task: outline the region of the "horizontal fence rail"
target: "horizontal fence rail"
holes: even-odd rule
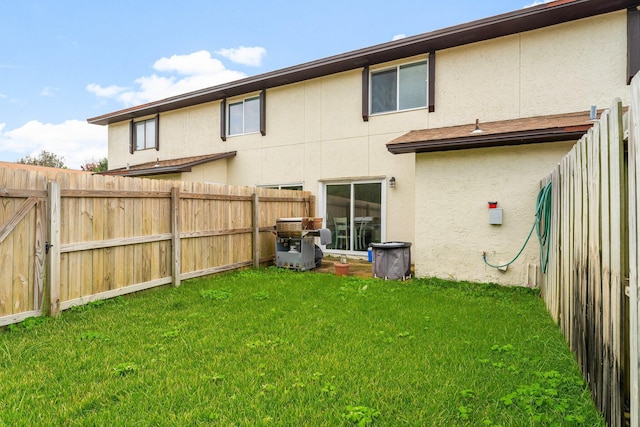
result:
[[[73,306],[167,284],[178,286],[183,280],[272,261],[275,256],[275,237],[272,232],[277,218],[312,216],[315,210],[315,198],[308,192],[148,179],[115,177],[53,170],[34,171],[0,168],[0,317],[0,326],[18,322],[28,317],[48,313],[52,315]]]

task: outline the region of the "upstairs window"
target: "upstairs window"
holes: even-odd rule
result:
[[[427,78],[428,68],[427,61],[421,61],[371,73],[371,114],[390,112],[412,109],[427,107]]]
[[[159,151],[159,131],[158,127],[159,123],[159,117],[157,114],[154,118],[135,122],[131,121],[130,142],[130,154],[136,151],[150,149],[154,148]]]
[[[258,132],[261,130],[260,123],[260,112],[261,98],[259,97],[249,98],[245,99],[239,102],[229,104],[228,111],[228,135],[238,135]]]

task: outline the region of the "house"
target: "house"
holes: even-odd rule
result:
[[[310,190],[317,195],[317,213],[334,232],[334,241],[324,249],[329,252],[363,256],[370,241],[411,241],[416,274],[506,284],[534,284],[540,252],[534,241],[528,244],[521,257],[504,272],[485,265],[482,254],[496,264],[510,259],[519,251],[532,225],[539,182],[592,124],[590,111],[593,104],[605,109],[615,96],[630,104],[629,80],[640,67],[640,0],[560,0],[310,62],[91,118],[87,122],[108,127],[110,174]],[[490,224],[487,202],[496,200],[502,212],[501,224]]]

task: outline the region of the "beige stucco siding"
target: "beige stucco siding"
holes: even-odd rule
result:
[[[516,35],[437,52],[436,59],[435,112],[430,115],[430,128],[449,126],[475,122],[476,117],[482,121],[494,121],[519,117],[520,92],[519,45],[519,35]]]
[[[626,84],[626,12],[622,11],[514,35],[436,52],[436,82],[435,97],[436,111],[429,115],[429,128],[473,123],[477,117],[483,122],[588,110],[592,104],[603,108],[608,106],[612,96],[619,96],[627,106],[630,99]]]
[[[419,276],[431,276],[473,281],[520,285],[527,284],[527,264],[540,265],[538,243],[534,235],[519,259],[503,273],[485,265],[481,254],[486,251],[488,261],[495,264],[511,260],[518,252],[534,222],[536,197],[538,193],[540,180],[548,174],[574,144],[565,142],[423,154],[416,155],[416,241],[413,249],[416,271]],[[488,201],[498,201],[498,207],[503,209],[503,225],[489,225]]]
[[[121,122],[119,123],[108,125],[108,162],[110,169],[125,167],[128,163],[133,164],[144,163],[135,159],[129,152],[129,122]]]
[[[219,138],[220,120],[219,102],[205,104],[164,113],[160,117],[159,150],[151,149],[135,151],[133,155],[129,153],[129,122],[125,122],[109,125],[108,139],[109,143],[108,152],[110,169],[125,167],[128,163],[132,165],[154,161],[158,158],[164,160],[224,152],[227,148],[224,142]],[[153,115],[146,118],[153,118]]]
[[[188,152],[190,156],[201,155],[225,151],[224,144],[219,137],[219,103],[209,103],[200,106],[196,106],[162,114],[160,118],[160,154],[161,159],[186,157],[184,153]]]
[[[626,84],[626,58],[627,54],[626,31],[626,11],[585,19],[554,27],[554,31],[539,30],[525,33],[521,36],[521,117],[559,113],[570,111],[587,111],[590,105],[596,105],[602,108],[608,107],[613,95],[622,97],[623,103],[628,106],[630,99]]]

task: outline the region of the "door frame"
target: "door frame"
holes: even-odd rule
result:
[[[388,178],[384,176],[377,177],[364,177],[342,178],[320,180],[318,190],[318,213],[323,219],[323,226],[328,229],[326,204],[327,198],[327,185],[351,185],[350,216],[351,225],[353,224],[354,212],[354,184],[369,184],[373,183],[380,184],[381,188],[381,200],[380,237],[381,241],[386,241],[387,215],[387,192]],[[323,252],[330,254],[363,256],[366,255],[366,251],[331,249],[327,249],[325,245],[321,245]],[[354,235],[354,226],[350,227],[350,241],[352,245]]]

